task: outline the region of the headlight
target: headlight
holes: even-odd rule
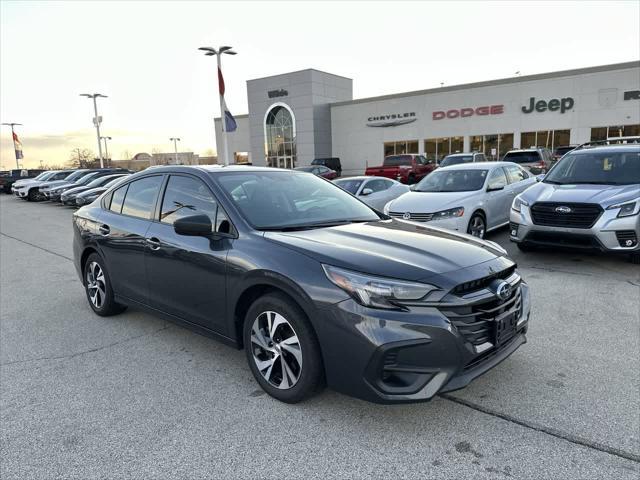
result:
[[[464,215],[464,207],[457,207],[455,208],[446,210],[434,213],[432,219],[433,220],[438,220],[450,218],[461,217]]]
[[[398,309],[401,302],[419,300],[438,288],[428,284],[404,281],[367,275],[327,265],[322,265],[325,273],[330,281],[348,293],[359,303],[368,307],[388,309]]]
[[[388,201],[383,208],[383,213],[386,215],[388,215],[390,210],[390,206],[393,201]]]
[[[523,205],[528,207],[529,203],[524,200],[519,196],[515,196],[513,203],[511,208],[516,212],[520,212]]]
[[[624,217],[636,215],[640,212],[640,198],[632,201],[618,204],[607,207],[607,210],[620,209],[618,213],[617,217]]]

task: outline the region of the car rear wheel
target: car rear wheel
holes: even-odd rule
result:
[[[318,342],[305,314],[294,302],[284,295],[275,293],[259,297],[249,309],[244,322],[243,335],[245,350],[250,368],[256,380],[265,392],[278,400],[288,403],[297,403],[319,392],[324,385],[324,371]]]
[[[84,282],[86,294],[90,306],[95,313],[101,316],[111,316],[120,313],[126,309],[126,306],[116,303],[111,285],[109,276],[104,265],[104,261],[98,254],[94,253],[87,258],[84,268]]]
[[[479,213],[475,213],[471,218],[468,226],[467,233],[475,237],[483,239],[486,232],[486,223],[483,215]]]

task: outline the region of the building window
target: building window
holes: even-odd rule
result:
[[[596,141],[605,140],[608,138],[617,137],[640,136],[640,125],[625,125],[621,126],[597,127],[591,129],[591,141]]]
[[[464,148],[464,140],[462,136],[456,137],[449,137],[433,138],[424,140],[425,155],[428,160],[432,160],[439,161],[450,154],[457,153],[462,153]]]
[[[569,145],[570,135],[570,130],[546,130],[548,131],[526,132],[521,133],[521,148],[545,147],[552,150],[556,147]]]
[[[410,140],[408,141],[402,141],[384,142],[384,156],[404,154],[418,154],[418,140]]]
[[[267,165],[272,167],[285,168],[293,168],[296,166],[295,123],[292,111],[285,104],[274,104],[265,117],[265,129],[266,155]]]
[[[513,148],[513,141],[514,137],[513,133],[502,133],[498,134],[480,135],[470,136],[470,148],[472,152],[475,151],[483,153],[490,160],[498,160],[504,156],[504,154]]]

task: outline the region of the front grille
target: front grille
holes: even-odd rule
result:
[[[405,212],[389,212],[389,216],[396,218],[421,222],[427,222],[432,220],[433,213],[409,213],[410,218],[404,218]]]
[[[623,231],[616,231],[616,236],[620,246],[625,247],[634,247],[637,243],[637,236],[635,230],[625,230]]]
[[[599,249],[600,245],[594,237],[590,235],[576,234],[557,232],[551,232],[536,231],[529,233],[525,240],[527,242],[564,247],[578,248]]]
[[[479,279],[463,283],[455,287],[451,292],[457,295],[463,295],[487,287],[494,279],[507,279],[515,272],[516,266],[515,264],[507,269]]]
[[[514,322],[521,316],[521,290],[518,284],[513,290],[513,294],[506,300],[493,298],[481,303],[468,306],[442,308],[442,312],[458,330],[465,340],[475,346],[481,345],[488,342],[494,344],[498,343],[503,344],[516,334],[515,328],[509,332],[507,337],[498,338],[497,324],[498,320],[510,315],[515,315]]]
[[[531,206],[531,211],[533,222],[538,225],[588,229],[593,226],[603,211],[601,207],[597,204],[579,203],[537,202]],[[562,211],[563,207],[570,210],[564,213]]]

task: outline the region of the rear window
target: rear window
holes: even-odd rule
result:
[[[354,195],[356,194],[359,188],[362,183],[362,180],[343,179],[345,180],[340,180],[335,182],[338,186]]]
[[[384,159],[383,166],[391,166],[412,165],[412,157],[408,155],[395,155],[393,156],[389,156]]]
[[[540,162],[541,158],[538,152],[532,151],[530,152],[524,151],[520,152],[509,152],[503,157],[503,161],[508,161],[516,163],[533,163]]]

